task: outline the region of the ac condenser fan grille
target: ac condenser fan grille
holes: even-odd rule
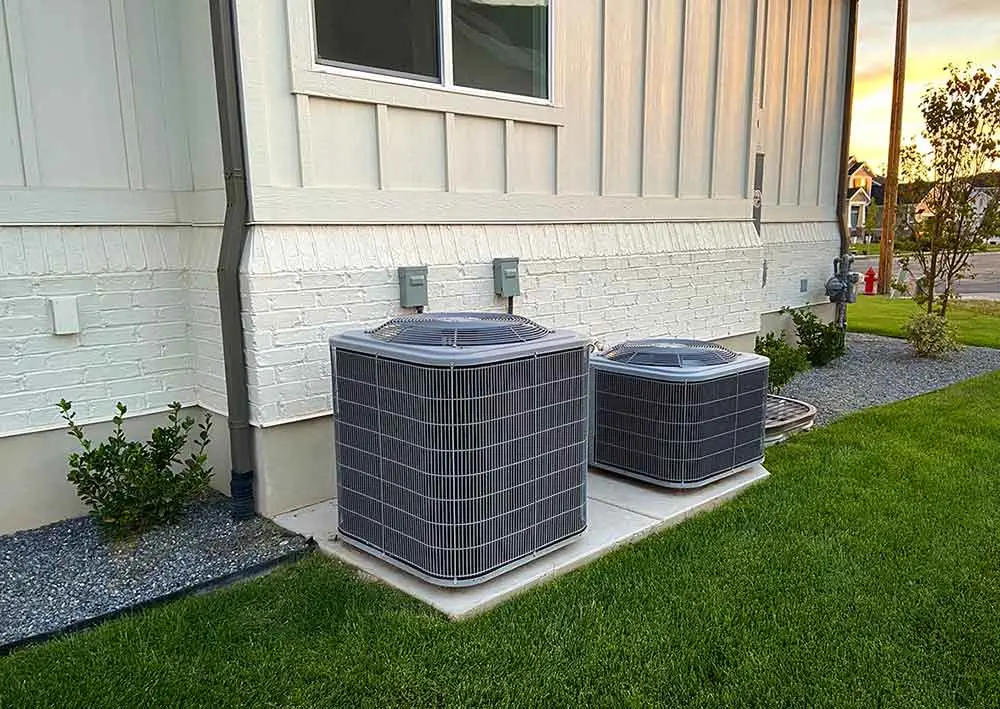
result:
[[[522,343],[537,340],[548,335],[551,331],[526,318],[517,315],[498,313],[433,313],[395,318],[368,332],[372,337],[385,342],[415,346],[446,347],[476,347]]]
[[[653,367],[665,367],[682,368],[715,366],[730,363],[737,359],[738,354],[721,345],[694,340],[672,339],[650,339],[622,343],[614,347],[604,354],[605,358],[619,363]]]

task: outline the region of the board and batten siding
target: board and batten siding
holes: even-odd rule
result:
[[[219,222],[224,203],[207,0],[0,0],[0,223],[136,225]]]
[[[215,272],[224,198],[207,0],[0,0],[0,384],[0,438],[62,425],[55,404],[62,396],[73,401],[81,420],[109,419],[119,399],[134,413],[161,409],[173,399],[226,412]],[[53,335],[47,300],[58,295],[77,299],[81,330],[77,335]]]
[[[845,0],[554,0],[554,94],[552,106],[463,94],[430,86],[424,88],[338,74],[313,67],[311,0],[240,0],[238,11],[256,223],[441,223],[744,220],[750,216],[752,154],[760,148],[766,155],[765,219],[832,219],[835,196],[846,19]]]

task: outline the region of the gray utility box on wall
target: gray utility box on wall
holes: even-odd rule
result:
[[[762,461],[769,359],[753,354],[738,354],[718,345],[698,341],[665,339],[626,342],[592,358],[591,465],[666,487],[686,488],[704,486]]]
[[[586,529],[587,413],[589,369],[587,340],[573,333],[550,331],[523,317],[496,313],[437,313],[396,318],[369,332],[349,332],[331,339],[337,471],[338,533],[347,542],[437,585],[461,586],[482,582],[575,538]]]
[[[503,297],[512,297],[521,295],[519,280],[519,259],[515,258],[498,258],[493,260],[494,284],[494,291],[496,295]]]
[[[428,303],[427,280],[427,266],[411,266],[409,267],[398,267],[398,275],[400,299],[400,306],[404,308],[414,308],[425,307]]]

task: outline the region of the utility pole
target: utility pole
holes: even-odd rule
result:
[[[878,293],[884,295],[888,293],[892,276],[898,181],[906,57],[908,13],[908,0],[898,0],[897,9],[895,47],[888,164],[884,194],[884,205],[878,276]]]

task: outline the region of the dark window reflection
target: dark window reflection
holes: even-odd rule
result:
[[[398,75],[421,79],[440,79],[438,0],[314,0],[318,60],[365,68],[371,68]]]
[[[453,33],[454,79],[456,85],[480,89],[544,98],[548,98],[548,14],[547,0],[453,0]]]

